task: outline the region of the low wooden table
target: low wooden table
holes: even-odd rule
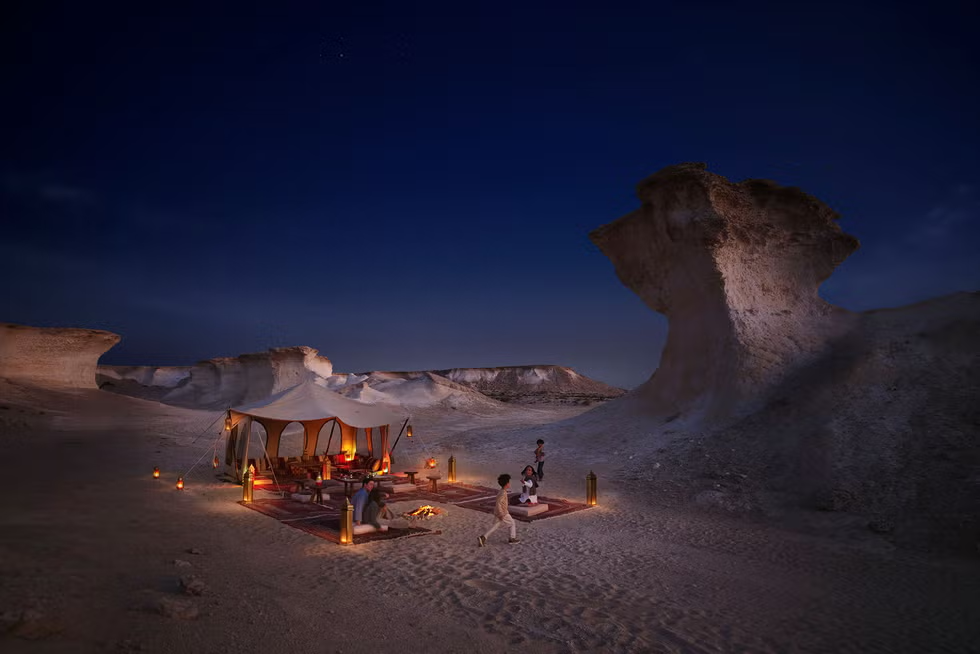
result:
[[[404,474],[408,476],[409,480],[409,482],[414,484],[415,482],[415,476],[417,473],[417,471],[404,471]]]
[[[431,475],[426,477],[431,481],[430,490],[432,493],[438,492],[437,485],[437,480],[441,479],[441,475]]]
[[[344,483],[345,489],[345,494],[349,499],[352,495],[352,491],[354,484],[362,481],[361,479],[353,477],[343,477],[339,479]]]

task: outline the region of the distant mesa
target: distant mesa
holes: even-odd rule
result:
[[[642,207],[590,233],[591,240],[613,261],[618,278],[651,308],[669,317],[669,333],[657,372],[632,395],[652,414],[665,416],[683,413],[709,423],[744,414],[759,406],[780,381],[824,350],[828,343],[854,326],[853,315],[820,299],[817,288],[859,245],[857,239],[841,231],[836,213],[819,200],[796,188],[784,187],[767,180],[748,180],[737,183],[707,171],[704,163],[685,163],[663,169],[637,185]]]
[[[36,386],[78,388],[96,388],[96,371],[99,357],[120,341],[119,335],[106,331],[77,328],[45,328],[6,323],[0,323],[0,377],[15,382]]]
[[[267,397],[310,378],[325,387],[362,402],[424,407],[440,405],[458,409],[494,405],[498,403],[592,405],[621,396],[625,391],[585,377],[566,367],[550,365],[485,368],[458,368],[434,371],[334,373],[331,361],[312,348],[302,346],[273,349],[265,352],[202,361],[191,367],[99,366],[99,387],[115,392],[190,408],[213,409],[237,405]]]

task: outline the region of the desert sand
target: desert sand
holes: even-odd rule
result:
[[[0,648],[5,652],[606,652],[977,652],[980,641],[980,455],[976,398],[980,384],[980,294],[960,293],[898,309],[852,313],[821,300],[818,286],[858,245],[825,204],[801,191],[754,179],[733,184],[696,163],[667,168],[639,184],[640,208],[591,234],[623,282],[672,325],[660,367],[648,382],[626,394],[560,366],[337,374],[330,360],[303,346],[202,362],[193,367],[101,369],[98,357],[119,339],[109,332],[0,325],[0,443],[7,458],[0,503]],[[397,404],[410,412],[417,437],[397,445],[395,470],[416,469],[426,457],[457,457],[459,481],[491,487],[501,471],[517,476],[543,437],[548,455],[541,495],[583,501],[587,473],[598,474],[598,507],[518,525],[519,544],[510,546],[501,530],[481,549],[476,540],[492,520],[488,514],[453,505],[431,523],[437,534],[340,546],[241,506],[241,487],[220,481],[208,462],[221,447],[223,410],[311,379],[360,402]],[[394,502],[395,513],[417,507]]]
[[[550,652],[970,652],[980,637],[980,565],[974,560],[899,550],[865,529],[846,523],[822,532],[663,506],[642,484],[617,481],[599,467],[599,507],[517,527],[523,543],[509,546],[500,530],[483,549],[475,541],[488,523],[488,514],[450,506],[437,522],[442,534],[343,547],[289,527],[237,504],[242,489],[217,481],[209,463],[217,429],[201,432],[217,414],[176,408],[90,389],[44,389],[5,382],[2,441],[9,463],[0,500],[0,607],[5,633],[0,640],[4,652],[422,652],[501,652],[524,648]],[[490,415],[460,416],[458,411],[428,411],[413,420],[432,451],[440,456],[451,447],[459,460],[461,480],[489,485],[499,471],[516,471],[529,458],[534,439],[527,433],[582,409],[513,408]],[[565,450],[558,440],[551,447],[542,492],[581,500],[590,463],[587,450]],[[492,448],[457,448],[473,436],[472,430],[504,439]],[[205,584],[201,596],[182,594],[179,579],[192,574]],[[190,470],[185,491],[175,491],[174,478]],[[154,464],[164,471],[160,480],[150,478]],[[406,447],[403,458],[423,454]]]

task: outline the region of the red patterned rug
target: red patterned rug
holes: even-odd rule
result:
[[[415,491],[401,492],[389,496],[390,502],[417,501],[421,503],[439,503],[457,506],[487,513],[493,513],[495,506],[497,489],[462,483],[439,483],[436,492],[432,492],[429,480],[416,481]],[[549,505],[548,511],[530,517],[513,516],[517,521],[530,522],[566,514],[589,508],[587,504],[574,502],[563,499],[540,496],[538,501]],[[321,507],[332,507],[338,517],[344,494],[333,487],[329,491],[330,499]],[[256,485],[256,490],[266,490],[276,493],[287,488],[286,486],[266,485],[261,487]],[[509,504],[519,506],[518,494],[511,494]],[[282,500],[310,506],[317,506],[301,500]]]
[[[250,503],[240,502],[240,504],[265,515],[272,517],[287,525],[333,542],[339,543],[340,513],[340,501],[334,500],[321,504],[316,504],[288,499],[257,499]],[[353,545],[382,540],[388,540],[405,537],[441,534],[439,530],[435,531],[419,527],[401,529],[390,528],[385,532],[378,531],[353,536]]]

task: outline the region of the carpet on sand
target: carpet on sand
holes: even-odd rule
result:
[[[434,503],[446,504],[492,514],[495,508],[497,489],[462,483],[451,483],[439,484],[436,492],[431,492],[429,481],[418,481],[416,485],[416,490],[389,495],[388,502],[416,501],[421,504]],[[566,514],[588,508],[588,504],[573,502],[564,499],[539,496],[539,502],[549,505],[548,511],[530,517],[513,516],[517,521],[530,522]],[[338,513],[343,500],[343,494],[331,489],[329,505],[336,503]],[[518,494],[512,494],[509,499],[509,505],[519,505]]]
[[[240,504],[265,515],[272,517],[289,526],[339,544],[340,517],[341,511],[339,502],[335,501],[319,504],[297,501],[290,499],[257,499],[250,503],[240,502]],[[378,531],[353,536],[353,545],[382,540],[389,540],[403,537],[440,534],[442,532],[419,527],[411,527],[403,529],[389,528],[387,532]]]

